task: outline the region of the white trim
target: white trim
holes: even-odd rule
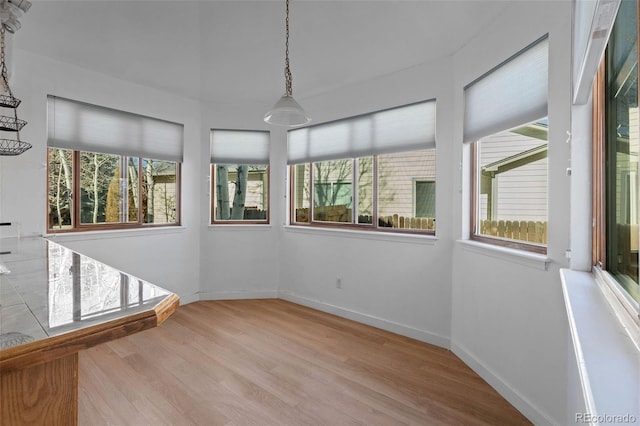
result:
[[[628,293],[624,290],[610,273],[602,270],[598,267],[594,267],[593,271],[595,278],[595,282],[599,285],[600,289],[608,302],[611,309],[626,332],[634,343],[639,352],[640,350],[640,320],[638,308],[638,302],[632,301]]]
[[[202,292],[199,293],[199,301],[214,300],[232,300],[255,299],[273,299],[278,298],[278,291],[274,290],[264,290],[260,291],[256,290],[254,291],[248,290],[250,291],[224,291]]]
[[[434,333],[391,321],[378,317],[344,308],[317,300],[294,294],[286,290],[279,290],[277,296],[278,298],[318,310],[381,329],[437,346],[449,349],[450,341],[449,337]]]
[[[79,241],[97,240],[113,238],[119,238],[143,236],[150,236],[181,233],[188,229],[184,226],[177,226],[169,225],[167,226],[157,226],[128,229],[112,229],[85,231],[78,231],[62,233],[49,233],[44,235],[44,237],[53,241],[62,241],[66,242]]]
[[[589,272],[561,269],[560,271],[571,336],[585,404],[586,411],[596,419],[600,416],[634,416],[633,425],[640,421],[640,352],[627,333],[623,331],[621,325],[612,310],[593,274]],[[599,425],[597,420],[590,424]]]
[[[364,231],[349,229],[344,229],[324,227],[318,227],[299,225],[284,225],[285,232],[290,233],[310,234],[331,237],[342,237],[357,238],[369,240],[390,241],[426,245],[435,245],[438,241],[438,237],[433,235],[418,234],[394,232]]]
[[[539,425],[551,425],[562,424],[562,422],[553,421],[546,414],[530,401],[511,386],[491,369],[482,362],[462,344],[452,340],[451,345],[451,351],[457,356],[491,386],[502,396],[534,424]]]
[[[527,252],[522,250],[514,249],[506,247],[469,240],[456,240],[463,250],[496,258],[512,263],[516,263],[521,265],[540,270],[547,270],[550,263],[551,259],[545,255]]]
[[[256,223],[244,224],[240,223],[236,224],[208,224],[208,230],[212,232],[228,231],[232,230],[237,231],[268,231],[272,229],[272,225],[267,223],[263,224],[254,224]]]
[[[180,298],[180,306],[200,301],[200,297],[198,293],[191,293],[193,294],[185,295],[178,295]]]

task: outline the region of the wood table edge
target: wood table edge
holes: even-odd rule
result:
[[[155,327],[163,323],[178,308],[180,299],[177,295],[171,294],[155,306],[145,311],[128,316],[101,323],[79,330],[20,345],[0,351],[0,373],[11,371],[51,361],[93,346]]]

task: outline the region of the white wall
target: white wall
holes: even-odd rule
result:
[[[451,307],[451,258],[452,226],[449,209],[452,195],[457,192],[451,183],[450,174],[451,167],[457,167],[457,161],[452,157],[451,110],[452,106],[451,85],[451,62],[447,59],[431,64],[426,64],[310,99],[300,100],[317,122],[352,116],[395,106],[436,98],[437,107],[436,162],[436,238],[408,236],[376,236],[350,231],[333,231],[286,227],[283,231],[283,250],[280,261],[280,293],[281,297],[361,321],[446,347],[449,346]],[[338,276],[342,281],[342,289],[335,288]],[[286,158],[274,159],[284,167]]]
[[[524,257],[501,255],[499,251],[473,246],[463,242],[456,243],[453,251],[452,302],[452,350],[470,365],[536,424],[563,424],[566,418],[567,392],[567,326],[558,269],[569,265],[564,252],[569,248],[570,200],[570,179],[565,174],[571,156],[566,133],[570,128],[570,102],[571,2],[519,2],[510,7],[493,26],[466,45],[454,57],[455,109],[453,119],[455,130],[454,144],[457,158],[469,157],[462,146],[463,86],[548,32],[549,36],[549,232],[548,256],[551,262],[546,271],[544,262]],[[456,222],[455,234],[464,238],[468,230],[468,217],[457,212],[468,211],[468,181],[461,178],[460,173],[454,173],[453,179],[466,187],[462,195],[454,198],[452,206]]]
[[[201,299],[227,299],[276,297],[279,283],[280,235],[284,214],[284,170],[275,159],[285,156],[286,145],[277,142],[282,140],[283,133],[279,136],[276,128],[270,147],[271,162],[270,167],[270,225],[210,225],[210,129],[269,130],[263,119],[264,113],[271,105],[221,105],[205,104],[202,108],[202,119],[201,137],[203,141],[201,152],[201,180],[203,184],[201,192],[201,251],[202,255],[201,274]]]
[[[209,128],[265,129],[261,116],[270,105],[206,105],[16,50],[13,89],[23,101],[19,114],[30,122],[21,135],[35,147],[18,158],[0,157],[0,219],[20,221],[23,234],[43,234],[45,225],[46,94],[53,94],[174,121],[185,124],[185,159],[183,171],[183,228],[58,237],[62,243],[178,293],[184,301],[277,296],[336,313],[452,349],[537,424],[565,423],[567,399],[567,334],[558,269],[567,265],[564,254],[569,245],[569,179],[564,175],[570,155],[565,133],[570,127],[570,2],[515,2],[497,21],[460,50],[455,56],[300,101],[317,123],[436,97],[437,101],[437,237],[386,236],[285,226],[287,213],[285,132],[279,129],[272,131],[271,162],[271,226],[259,227],[209,226]],[[462,86],[548,31],[550,35],[549,257],[552,263],[544,271],[544,262],[505,255],[456,242],[468,232],[468,175],[460,165],[469,155],[462,147]],[[336,289],[336,277],[342,279],[342,289]]]
[[[13,92],[23,101],[18,110],[20,117],[28,121],[21,134],[22,139],[32,144],[33,148],[18,157],[0,157],[0,219],[19,223],[22,235],[43,235],[46,231],[46,183],[47,95],[51,94],[176,122],[184,124],[184,159],[182,181],[182,228],[135,231],[118,231],[101,234],[80,234],[56,237],[57,241],[118,268],[176,292],[185,304],[196,299],[200,284],[199,266],[200,260],[198,224],[200,219],[199,205],[200,183],[198,172],[200,149],[200,103],[49,59],[14,49],[14,75],[11,81]]]

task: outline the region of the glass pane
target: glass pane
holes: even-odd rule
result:
[[[309,222],[310,192],[310,163],[303,164],[298,164],[293,167],[293,177],[294,193],[292,194],[294,203],[294,212],[295,216],[292,220],[295,222]]]
[[[268,216],[268,166],[264,165],[234,164],[217,164],[213,166],[214,174],[214,202],[215,208],[214,221],[266,221]]]
[[[67,229],[72,227],[72,211],[71,207],[72,201],[72,167],[73,163],[72,158],[73,154],[72,151],[53,148],[49,148],[48,151],[48,225],[49,229]]]
[[[435,217],[435,181],[416,181],[415,195],[416,203],[416,209],[415,216],[421,218],[426,218]]]
[[[429,149],[378,156],[378,226],[385,227],[431,230],[435,230],[435,197],[436,157],[435,149]],[[433,197],[425,198],[422,193],[417,191],[416,182],[433,182]]]
[[[373,208],[373,179],[374,175],[373,164],[373,157],[363,157],[356,160],[358,189],[357,198],[358,201],[357,206],[357,223],[364,224],[372,224]]]
[[[126,160],[126,165],[127,169],[126,174],[126,178],[128,185],[128,196],[126,200],[127,204],[127,208],[122,210],[128,212],[128,221],[133,222],[137,222],[140,209],[140,186],[139,182],[140,166],[139,158],[135,157],[128,157]]]
[[[638,243],[639,239],[638,176],[638,130],[639,122],[638,117],[637,22],[637,2],[626,1],[621,3],[609,43],[607,57],[606,154],[607,167],[606,174],[606,214],[607,218],[606,243],[607,250],[606,267],[609,271],[636,301],[640,300],[638,293]]]
[[[177,163],[168,161],[142,159],[142,213],[143,223],[164,224],[177,222],[177,192],[178,188],[177,181]],[[130,193],[130,198],[138,198],[132,193]],[[133,179],[132,175],[129,179]]]
[[[313,218],[316,221],[339,222],[345,222],[352,223],[353,169],[354,160],[350,159],[329,161],[319,162],[314,163],[313,175],[313,182],[314,190],[313,197],[314,201]]]
[[[81,188],[80,201],[80,220],[82,224],[116,223],[121,221],[121,211],[120,193],[121,189],[120,180],[121,173],[120,162],[120,156],[107,154],[81,152],[80,159],[80,184]]]
[[[488,137],[476,143],[478,154],[476,180],[477,234],[482,235],[543,245],[547,243],[547,220],[548,214],[547,203],[548,195],[547,172],[548,168],[547,153],[548,126],[546,119],[513,130],[499,133]]]

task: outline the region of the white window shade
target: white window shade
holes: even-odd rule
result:
[[[354,158],[372,155],[435,148],[435,124],[436,104],[435,100],[427,101],[368,114],[288,131],[288,164],[346,158]]]
[[[180,162],[183,160],[183,125],[149,117],[53,96],[48,96],[48,136],[47,145],[51,147],[76,150]]]
[[[270,133],[266,131],[221,130],[215,129],[211,131],[211,163],[224,164],[269,164],[269,147]]]
[[[473,142],[487,136],[532,122],[547,116],[548,80],[548,38],[545,36],[475,81],[465,87],[464,92],[465,98],[464,143]]]

